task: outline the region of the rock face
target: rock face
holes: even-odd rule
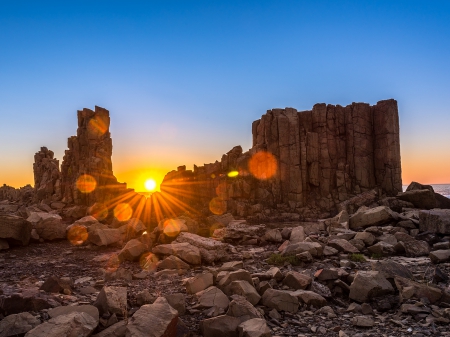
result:
[[[59,161],[54,158],[54,153],[45,147],[41,147],[40,151],[35,154],[33,167],[35,187],[35,197],[37,201],[47,200],[55,201],[61,199],[61,174],[59,168]]]
[[[374,107],[364,103],[354,103],[346,107],[322,104],[316,104],[311,111],[299,112],[292,108],[270,110],[252,125],[253,139],[253,147],[247,152],[243,153],[240,145],[221,157],[221,161],[199,167],[195,166],[193,171],[189,171],[183,166],[167,174],[161,187],[163,191],[191,205],[196,203],[208,206],[214,214],[222,214],[228,210],[240,216],[251,215],[260,212],[264,208],[279,208],[282,203],[292,212],[305,216],[311,216],[311,210],[317,212],[327,212],[336,210],[339,204],[361,193],[377,188],[385,195],[393,196],[402,191],[399,133],[399,126],[397,102],[392,99],[378,102]],[[195,181],[195,184],[185,184],[186,181]],[[183,186],[177,182],[183,180]]]
[[[78,111],[78,125],[77,136],[73,136],[68,139],[68,148],[65,152],[61,168],[62,180],[62,196],[64,202],[87,205],[91,205],[97,202],[106,202],[116,196],[127,192],[126,184],[118,183],[112,171],[112,140],[109,130],[110,122],[109,111],[100,107],[96,106],[94,111],[86,108],[82,110]]]

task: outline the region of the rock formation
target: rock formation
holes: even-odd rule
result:
[[[94,111],[85,108],[85,109],[78,111],[78,123],[77,136],[73,136],[68,139],[68,150],[66,150],[61,168],[62,178],[62,197],[64,202],[78,204],[91,205],[97,202],[105,202],[114,198],[119,195],[127,192],[126,184],[118,183],[112,171],[112,140],[109,130],[110,122],[109,111],[100,107],[96,106]]]
[[[37,201],[46,200],[56,201],[61,199],[61,175],[59,167],[59,162],[56,158],[55,160],[53,151],[49,150],[45,147],[41,147],[41,150],[35,154],[33,167],[35,186],[35,197]]]
[[[376,189],[376,195],[394,196],[402,190],[399,132],[399,123],[397,103],[394,99],[377,102],[374,106],[364,103],[353,103],[346,107],[322,104],[316,104],[311,111],[298,111],[292,108],[270,110],[252,125],[253,147],[247,152],[243,153],[240,145],[221,157],[221,161],[199,167],[195,166],[193,171],[189,171],[183,166],[167,174],[162,185],[162,190],[189,205],[204,205],[212,202],[218,213],[222,213],[228,209],[241,216],[251,215],[267,208],[275,209],[298,214],[304,217],[317,216],[326,212],[335,212],[339,204],[361,193]]]

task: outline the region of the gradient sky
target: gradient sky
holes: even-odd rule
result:
[[[374,104],[379,100],[395,98],[399,105],[401,130],[401,148],[404,185],[414,180],[424,183],[450,183],[450,1],[229,1],[19,1],[0,1],[0,182],[17,187],[33,182],[32,164],[34,152],[47,145],[61,162],[69,136],[76,134],[76,110],[97,105],[110,110],[113,145],[113,169],[119,180],[138,190],[143,190],[143,183],[149,176],[161,180],[165,172],[184,164],[188,167],[213,162],[236,145],[242,145],[245,151],[251,147],[251,124],[269,109],[280,107],[293,107],[304,111],[319,102],[346,105],[354,101]]]

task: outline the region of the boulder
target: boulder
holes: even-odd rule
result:
[[[370,328],[374,326],[375,324],[374,319],[368,316],[355,316],[354,318],[353,316],[352,323],[353,325],[359,327]]]
[[[253,305],[255,305],[260,301],[261,297],[256,290],[251,284],[244,280],[238,280],[230,283],[225,292],[229,295],[239,295],[243,297],[249,302]]]
[[[185,295],[181,293],[172,293],[174,294],[165,295],[164,297],[167,301],[171,307],[178,311],[178,315],[180,316],[184,315],[186,310],[185,300]]]
[[[369,246],[373,245],[375,241],[375,237],[372,233],[368,232],[359,232],[355,235],[354,239],[358,240],[362,240],[364,242],[365,246]]]
[[[300,290],[295,291],[291,294],[296,297],[300,302],[316,307],[316,308],[320,308],[327,305],[327,301],[324,297],[317,293],[312,291]]]
[[[438,264],[436,263],[441,263],[445,262],[450,261],[450,249],[445,249],[447,250],[440,250],[432,251],[429,255],[429,257],[433,263]]]
[[[200,308],[209,308],[216,307],[224,311],[228,308],[229,304],[229,299],[221,290],[214,286],[211,286],[205,290],[200,292],[196,294],[199,303],[198,306]]]
[[[450,234],[450,210],[446,209],[435,209],[427,211],[419,211],[419,223],[420,231],[425,232],[425,231],[433,233],[446,234]]]
[[[237,329],[238,329],[239,337],[268,337],[272,336],[270,328],[268,327],[265,319],[261,318],[255,318],[246,321],[240,324]]]
[[[381,241],[376,244],[372,246],[368,247],[368,251],[372,254],[380,256],[389,256],[395,254],[395,250],[394,246],[390,244],[383,241]]]
[[[153,304],[147,304],[140,307],[133,315],[130,319],[126,327],[126,332],[125,336],[130,337],[176,337],[177,333],[178,311],[171,307],[168,302],[164,297],[158,297]]]
[[[267,230],[263,237],[264,240],[268,242],[279,243],[283,241],[282,235],[280,231],[276,229],[271,229]]]
[[[66,228],[67,226],[62,223],[62,218],[58,214],[40,213],[41,214],[45,214],[45,216],[42,216],[40,220],[34,225],[34,228],[41,239],[47,240],[66,239]]]
[[[281,255],[284,256],[294,256],[301,253],[305,252],[309,252],[313,257],[321,257],[323,253],[323,249],[322,245],[316,242],[298,242],[300,243],[290,244],[282,251]]]
[[[204,337],[238,337],[237,328],[241,323],[241,319],[234,317],[226,315],[219,316],[207,319],[200,322],[200,331]]]
[[[158,263],[157,268],[160,270],[168,269],[179,270],[186,270],[190,269],[190,266],[182,260],[175,256],[172,255],[167,257]]]
[[[398,276],[409,279],[413,279],[413,274],[408,268],[401,264],[391,260],[382,260],[380,261],[372,262],[371,266],[372,270],[380,272],[384,278],[388,279],[392,279],[396,276]]]
[[[189,294],[194,294],[206,289],[213,285],[213,274],[208,272],[207,273],[203,273],[187,279],[185,280],[186,292]]]
[[[73,286],[73,282],[70,278],[64,277],[66,278],[59,278],[55,276],[51,276],[47,278],[45,282],[41,285],[40,290],[51,293],[57,293],[64,292],[64,290],[68,290],[71,291],[71,287]]]
[[[427,256],[428,255],[430,251],[430,247],[427,242],[413,239],[413,240],[408,241],[403,243],[402,244],[405,250],[406,256],[415,257],[423,256]]]
[[[225,276],[220,279],[218,283],[218,287],[222,289],[223,289],[231,283],[231,282],[239,280],[243,280],[248,282],[249,284],[253,285],[252,277],[250,273],[246,270],[244,269],[240,269],[238,270],[226,273]]]
[[[333,239],[328,241],[328,246],[329,246],[336,249],[341,252],[348,253],[359,253],[360,251],[354,246],[347,241],[343,239]]]
[[[399,218],[399,215],[391,210],[385,206],[380,206],[375,208],[359,211],[349,218],[349,225],[350,229],[363,228],[374,226],[378,226],[383,225],[396,220]]]
[[[186,242],[198,248],[200,251],[202,261],[209,264],[224,259],[228,254],[228,244],[223,243],[209,238],[204,237],[191,233],[186,232],[182,232],[177,236],[176,242],[181,243]]]
[[[446,302],[450,299],[450,294],[441,289],[434,286],[430,284],[422,284],[402,277],[396,276],[394,279],[396,287],[399,291],[400,299],[401,302],[412,298],[419,299],[425,298],[429,300],[431,304],[437,303],[443,300]]]
[[[288,272],[283,280],[283,284],[291,288],[296,290],[301,289],[306,289],[311,283],[312,282],[312,278],[307,275],[299,273],[294,271],[289,271],[291,272]]]
[[[137,261],[141,255],[147,251],[148,247],[143,243],[137,239],[133,239],[129,241],[128,241],[124,248],[120,251],[119,256],[118,256],[120,261],[126,261],[124,260],[133,261]]]
[[[100,292],[95,302],[94,301],[94,306],[98,308],[100,315],[107,313],[114,314],[118,314],[122,316],[127,312],[127,287],[104,286]]]
[[[152,252],[156,254],[167,255],[173,255],[177,257],[190,264],[195,265],[201,264],[201,257],[200,250],[196,247],[186,242],[184,243],[179,243],[165,244],[159,245],[153,248]]]
[[[285,311],[295,313],[298,311],[298,304],[299,306],[298,298],[292,293],[284,291],[272,289],[267,289],[264,293],[262,297],[262,304],[270,308],[275,309],[279,311]]]
[[[232,300],[230,303],[226,315],[236,317],[244,321],[254,318],[263,318],[263,315],[248,301],[244,297],[236,295],[231,296]]]
[[[19,244],[24,246],[29,244],[30,239],[31,235],[32,225],[24,219],[18,216],[10,215],[0,214],[0,238],[6,240],[10,244]]]
[[[366,302],[372,298],[384,295],[393,293],[394,290],[391,284],[383,275],[383,274],[377,271],[359,271],[356,275],[350,287],[350,291],[349,298],[357,302],[361,303]]]
[[[304,241],[306,237],[304,228],[301,226],[297,226],[299,227],[294,227],[291,232],[291,234],[289,240],[291,244],[299,243]]]
[[[86,337],[90,336],[98,324],[98,320],[96,320],[90,315],[84,312],[74,312],[69,314],[58,316],[47,321],[28,331],[25,337],[70,337],[74,336],[81,337]]]
[[[90,231],[88,237],[89,242],[90,242],[98,246],[107,246],[118,242],[122,240],[122,236],[120,230],[116,229],[97,229]]]
[[[74,312],[84,312],[88,314],[94,318],[97,322],[99,319],[99,311],[95,306],[91,305],[78,305],[76,306],[61,306],[54,308],[53,308],[48,311],[48,315],[52,318],[58,317],[58,316],[70,314]]]
[[[20,335],[24,334],[41,324],[40,320],[34,316],[27,312],[22,313],[10,315],[6,317],[0,321],[0,337],[11,337]]]
[[[398,199],[409,202],[413,204],[415,208],[425,209],[427,210],[432,209],[437,207],[437,202],[434,191],[427,189],[421,190],[410,190],[403,193],[399,193],[397,196]]]

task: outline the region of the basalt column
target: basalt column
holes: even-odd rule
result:
[[[291,108],[269,110],[260,120],[253,122],[253,145],[252,152],[265,150],[273,154],[279,163],[278,173],[270,180],[272,192],[276,201],[291,204],[296,201],[298,208],[304,205],[317,206],[321,209],[332,209],[334,205],[347,199],[351,196],[378,187],[387,195],[395,195],[402,190],[398,115],[397,102],[393,99],[379,102],[374,106],[363,103],[354,103],[346,107],[322,104],[316,104],[311,111],[298,112]]]
[[[61,199],[61,175],[59,167],[59,162],[56,158],[55,160],[53,151],[49,150],[45,147],[41,147],[40,151],[35,154],[33,167],[35,187],[34,186],[36,200],[39,201],[43,200],[54,201]]]
[[[110,122],[109,111],[100,107],[96,106],[94,111],[86,108],[78,112],[78,123],[77,136],[73,136],[68,139],[68,149],[65,153],[61,169],[62,177],[62,187],[63,201],[70,203],[90,205],[96,202],[106,202],[126,191],[126,184],[119,184],[113,173],[111,160],[112,152],[112,140],[109,130]]]

